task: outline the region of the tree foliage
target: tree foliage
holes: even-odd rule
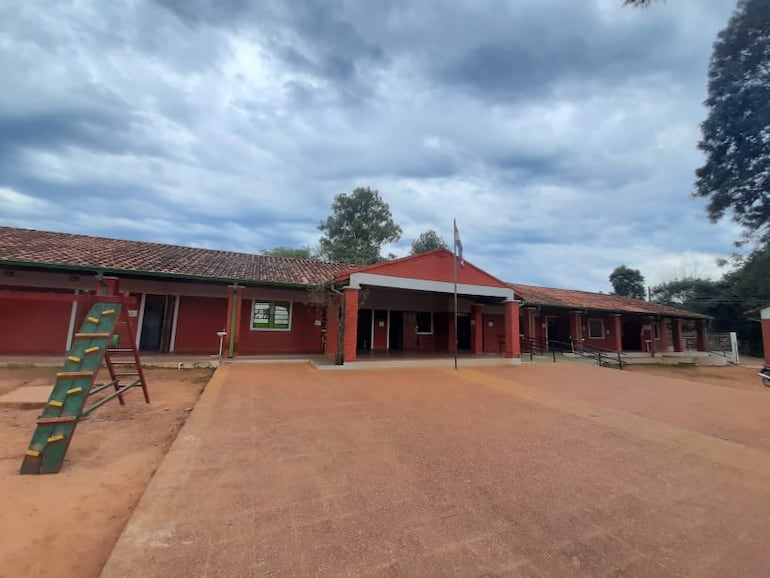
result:
[[[709,114],[702,124],[702,139],[698,146],[706,155],[705,165],[696,171],[695,196],[708,199],[707,211],[711,221],[716,222],[728,214],[744,229],[744,240],[768,241],[770,236],[770,0],[740,0],[725,29],[720,32],[715,43],[709,69],[708,97],[705,103]]]
[[[662,283],[651,288],[650,294],[653,301],[665,305],[681,308],[690,311],[709,315],[713,313],[713,305],[721,299],[724,293],[724,283],[710,279],[688,276]]]
[[[282,257],[298,259],[318,259],[318,256],[314,254],[314,253],[310,246],[306,245],[298,248],[284,246],[280,246],[262,251],[262,255],[277,257]]]
[[[438,249],[447,249],[448,246],[445,240],[435,231],[431,229],[423,232],[413,241],[411,246],[410,255],[414,255],[427,252]]]
[[[643,276],[639,270],[629,268],[625,265],[620,265],[613,270],[609,277],[610,282],[616,295],[632,297],[639,299],[643,299],[645,295],[645,281]]]
[[[367,187],[358,187],[350,195],[342,193],[335,196],[332,206],[332,214],[318,226],[325,234],[320,241],[320,254],[331,261],[367,265],[383,260],[380,251],[385,243],[398,241],[401,236],[402,230],[394,221],[388,204],[384,202],[378,191]]]

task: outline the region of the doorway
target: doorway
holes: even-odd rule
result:
[[[371,341],[372,337],[372,309],[362,309],[358,311],[357,330],[357,350],[372,350],[372,345]]]
[[[642,351],[642,325],[640,321],[632,320],[623,320],[622,325],[622,347],[624,351]]]
[[[551,346],[551,342],[560,341],[559,330],[558,317],[550,317],[546,317],[546,329],[547,341],[550,348]]]
[[[146,294],[145,296],[140,339],[139,348],[145,351],[160,351],[163,332],[163,325],[166,308],[166,296],[162,295]]]
[[[471,320],[469,315],[459,314],[457,320],[457,328],[458,350],[465,351],[469,351],[471,348]]]
[[[390,350],[403,350],[404,319],[403,311],[390,311],[389,318],[389,329],[388,346]]]

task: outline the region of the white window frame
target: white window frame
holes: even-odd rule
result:
[[[249,326],[251,331],[280,332],[288,332],[292,330],[293,316],[293,301],[275,300],[260,300],[254,299],[252,302],[251,313]],[[263,327],[255,326],[254,321],[254,315],[255,309],[258,304],[260,305],[269,304],[273,317],[273,324],[274,322],[274,312],[276,304],[288,304],[288,327]],[[268,326],[270,323],[270,319],[268,319]]]
[[[589,339],[593,339],[595,340],[600,339],[604,339],[606,334],[605,335],[605,330],[604,319],[598,318],[591,318],[587,320],[588,322],[588,335]],[[599,322],[601,329],[601,336],[597,336],[593,334],[591,330],[592,328],[592,323],[596,323],[594,322]]]
[[[433,312],[426,312],[415,312],[415,316],[416,332],[417,335],[432,335],[434,332],[434,316]],[[427,313],[430,317],[430,331],[418,331],[417,328],[418,326],[417,319],[420,314],[424,314]]]

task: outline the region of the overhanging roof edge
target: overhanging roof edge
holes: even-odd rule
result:
[[[360,272],[350,273],[349,287],[354,288],[359,288],[363,285],[402,289],[443,293],[454,293],[455,284],[450,282],[381,275]],[[514,290],[511,288],[457,283],[457,294],[491,297],[496,297],[510,301],[514,300]]]

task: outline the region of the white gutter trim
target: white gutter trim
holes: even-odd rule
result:
[[[362,285],[385,287],[391,288],[454,294],[454,283],[448,282],[398,277],[357,272],[351,274],[348,287],[355,289],[360,289]],[[457,284],[457,294],[500,298],[509,301],[514,301],[514,291],[510,288],[465,284]]]

